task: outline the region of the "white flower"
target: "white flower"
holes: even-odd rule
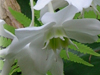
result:
[[[36,4],[33,8],[37,10],[41,10],[40,15],[40,19],[46,12],[50,11],[48,9],[48,3],[49,5],[51,1],[52,5],[52,6],[54,10],[58,8],[60,8],[68,5],[67,1],[63,0],[45,0],[47,1],[42,0],[38,0]]]
[[[22,74],[25,75],[44,75],[46,74],[48,70],[54,75],[63,75],[63,63],[61,58],[59,57],[58,56],[58,60],[56,63],[55,59],[55,55],[51,49],[50,51],[42,50],[42,49],[38,47],[39,48],[36,48],[39,44],[36,46],[36,45],[34,46],[29,43],[33,40],[35,41],[37,38],[38,37],[34,37],[34,40],[32,36],[31,38],[30,36],[19,41],[16,37],[17,36],[12,35],[10,34],[13,34],[8,31],[6,32],[6,31],[3,26],[3,24],[1,25],[3,31],[4,29],[4,33],[5,33],[6,33],[6,37],[9,38],[7,37],[11,37],[13,36],[13,40],[12,42],[6,49],[0,50],[0,56],[3,56],[5,59],[4,65],[2,70],[1,75],[8,75],[14,62],[14,60],[18,60],[18,64],[22,71]],[[58,53],[56,54],[59,54],[59,50]],[[24,35],[27,33],[23,34]],[[2,34],[0,35],[2,36]],[[47,57],[48,55],[48,59]],[[5,36],[4,34],[3,35]]]
[[[67,52],[68,50],[68,45],[71,44],[72,44],[77,47],[69,38],[74,39],[82,43],[92,43],[98,39],[98,36],[96,35],[100,34],[100,22],[98,20],[94,19],[86,19],[72,20],[74,16],[77,12],[78,10],[73,5],[69,5],[69,6],[61,10],[56,13],[53,13],[49,12],[44,15],[41,20],[44,25],[40,27],[36,27],[30,28],[32,27],[24,28],[16,30],[16,36],[17,36],[19,40],[21,40],[26,37],[30,39],[30,37],[36,38],[37,36],[37,39],[33,39],[31,43],[29,44],[32,46],[29,46],[37,49],[38,48],[45,50],[53,50],[55,54],[56,59],[57,58],[56,51],[58,50],[62,50],[60,49],[65,48]],[[26,35],[21,35],[24,34]]]
[[[38,0],[35,6],[34,5],[34,9],[39,10],[44,9],[42,8],[47,7],[45,6],[51,2],[53,5],[55,9],[61,7],[65,6],[67,3],[66,1],[62,0],[44,0],[46,1],[42,0]]]

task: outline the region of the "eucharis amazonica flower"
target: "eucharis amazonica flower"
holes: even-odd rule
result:
[[[65,48],[67,53],[67,57],[68,55],[68,46],[69,44],[73,44],[76,48],[77,46],[69,39],[74,39],[82,43],[92,43],[98,39],[98,36],[96,35],[100,34],[100,22],[98,20],[94,19],[77,19],[73,20],[74,15],[78,12],[78,10],[75,6],[71,5],[68,6],[61,10],[55,13],[49,12],[48,12],[42,16],[41,20],[44,25],[40,27],[30,27],[19,29],[16,30],[16,35],[19,40],[20,40],[26,37],[27,39],[29,36],[34,38],[35,37],[39,38],[36,41],[35,39],[30,43],[31,45],[31,47],[35,48],[39,48],[47,51],[48,50],[53,50],[55,54],[55,57],[57,57],[56,52],[58,50],[62,50],[60,49]],[[21,35],[24,34],[26,35]]]
[[[46,51],[47,50],[43,50],[39,47],[40,48],[35,48],[38,47],[39,43],[36,47],[36,45],[33,47],[33,43],[31,46],[30,42],[33,40],[40,40],[37,37],[37,36],[33,38],[34,37],[29,37],[31,36],[21,39],[23,40],[18,40],[17,37],[5,29],[4,29],[3,25],[6,23],[2,20],[0,20],[0,30],[2,30],[2,34],[1,32],[0,35],[5,37],[13,39],[12,43],[6,48],[1,50],[0,51],[0,56],[4,57],[5,58],[4,65],[2,70],[1,75],[9,75],[11,69],[13,64],[14,64],[14,60],[16,60],[19,62],[17,63],[21,70],[23,75],[46,75],[47,71],[49,70],[52,74],[53,75],[63,75],[63,63],[61,58],[59,57],[58,56],[58,60],[59,61],[55,62],[55,55],[53,51],[52,50]],[[59,51],[57,51],[57,54],[59,54]],[[47,30],[43,28],[44,26],[41,27],[45,30]],[[27,33],[23,34],[25,36],[26,34]],[[47,52],[48,55],[46,55]],[[51,22],[50,24],[52,24]],[[34,42],[36,43],[36,41]],[[48,59],[47,57],[48,56]]]

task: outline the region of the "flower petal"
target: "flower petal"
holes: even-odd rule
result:
[[[41,19],[42,23],[45,23],[43,24],[50,22],[55,22],[59,24],[61,24],[63,21],[73,19],[74,15],[78,12],[77,8],[72,5],[70,5],[61,10],[55,13],[51,13],[49,12],[43,15],[43,17]],[[63,15],[62,16],[62,14],[63,14]]]
[[[79,9],[79,11],[82,11],[83,8],[87,8],[91,5],[92,1],[93,0],[65,0],[69,2],[67,3],[74,5],[75,7]]]
[[[98,37],[97,35],[91,35],[91,34],[79,31],[66,31],[66,35],[67,34],[69,38],[74,39],[82,43],[93,43],[93,42],[97,41]]]
[[[44,32],[41,31],[46,31],[48,28],[51,28],[56,23],[52,22],[52,23],[48,23],[48,24],[43,25],[42,27],[39,28],[40,30],[39,32],[38,29],[34,29],[34,27],[33,28],[34,30],[31,29],[31,28],[29,28],[27,30],[25,30],[25,32],[24,32],[24,29],[22,31],[23,34],[21,35],[26,34],[27,31],[27,35],[24,37],[23,38],[19,38],[19,39],[15,38],[14,39],[9,47],[8,53],[7,53],[8,55],[6,56],[6,58],[10,58],[13,57],[19,52],[29,43],[36,40],[39,37],[42,35],[44,36]],[[37,31],[37,33],[36,32],[34,32],[34,35],[33,35],[33,31]],[[40,45],[36,45],[36,47]],[[36,43],[37,41],[33,43]],[[29,30],[30,29],[30,30]],[[19,30],[20,31],[20,30]],[[38,34],[37,34],[38,33]],[[28,36],[27,35],[28,35]],[[39,40],[39,39],[38,39]],[[40,39],[41,40],[41,39]],[[41,45],[40,46],[41,46]],[[42,48],[41,49],[42,49]]]
[[[22,51],[17,54],[16,59],[18,60],[18,64],[21,70],[22,70],[22,74],[25,75],[43,75],[39,73],[35,70],[34,65],[34,61],[36,61],[32,59],[30,54],[29,45],[27,45]]]
[[[55,26],[55,22],[48,22],[48,23],[39,27],[30,27],[17,29],[16,28],[15,33],[16,37],[20,40],[27,37],[37,35],[35,34],[41,33],[52,27],[54,24]]]
[[[46,5],[51,1],[53,0],[38,0],[35,6],[34,5],[34,9],[39,10],[43,8],[44,6],[45,8],[45,4]]]
[[[3,25],[5,24],[5,21],[0,19],[0,35],[8,38],[13,39],[15,36],[11,33],[5,29],[4,29]]]
[[[69,37],[76,40],[80,42],[86,43],[86,40],[88,44],[89,43],[93,42],[97,40],[97,35],[100,34],[100,22],[98,20],[94,19],[81,19],[79,20],[73,20],[67,21],[63,23],[63,28],[65,29],[66,33],[68,36]]]
[[[87,33],[94,35],[100,34],[100,21],[99,21],[95,19],[76,19],[78,20],[73,20],[67,21],[63,23],[63,28],[64,26],[65,30],[72,31],[78,31],[81,32],[79,31]]]
[[[33,44],[30,45],[28,45],[24,48],[23,49],[16,57],[17,60],[18,58],[18,64],[20,67],[22,71],[23,75],[45,75],[46,73],[49,69],[52,63],[53,58],[52,55],[53,57],[52,53],[53,54],[52,50],[49,51],[48,49],[49,56],[48,60],[46,60],[47,56],[46,54],[46,50],[41,50],[40,46],[38,49],[38,45],[36,48]],[[40,43],[42,43],[42,40],[38,39],[40,40]]]
[[[63,62],[61,58],[59,57],[58,56],[57,61],[54,61],[51,67],[50,71],[52,74],[53,75],[63,75]]]
[[[46,73],[50,68],[54,66],[52,64],[56,61],[54,59],[55,58],[55,54],[54,54],[53,50],[48,50],[48,49],[45,50],[45,49],[42,49],[44,45],[44,40],[46,40],[44,39],[45,36],[44,35],[42,35],[36,39],[36,40],[31,42],[31,44],[30,44],[30,50],[32,50],[31,54],[32,53],[32,58],[35,60],[34,62],[35,63],[35,66],[34,67],[36,67],[38,71],[42,73],[42,72],[45,72]],[[58,63],[60,59],[58,59]],[[59,54],[59,51],[58,54]],[[44,39],[44,40],[43,40]],[[38,46],[37,46],[38,45]],[[42,50],[41,49],[42,49]],[[41,62],[40,62],[41,61]],[[41,65],[42,64],[42,65]]]
[[[53,0],[52,3],[54,11],[55,9],[67,6],[68,4],[66,1],[62,0]],[[42,16],[47,12],[48,12],[48,6],[47,5],[41,10],[40,15],[40,20]]]

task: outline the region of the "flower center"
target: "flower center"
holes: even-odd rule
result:
[[[67,48],[69,44],[69,39],[68,39],[66,34],[63,28],[61,27],[52,27],[52,28],[48,30],[45,34],[46,34],[45,38],[44,47],[43,49],[47,48],[47,49],[51,50],[52,49],[55,53],[57,49],[60,50],[62,49],[60,48]]]

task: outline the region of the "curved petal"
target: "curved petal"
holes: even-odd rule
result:
[[[82,43],[92,43],[96,41],[97,41],[98,37],[99,36],[88,34],[90,33],[87,33],[79,31],[66,31],[67,36],[72,39],[74,39]]]
[[[41,33],[52,27],[54,24],[55,26],[55,22],[50,22],[46,23],[46,24],[39,27],[30,27],[17,29],[15,30],[15,34],[18,39],[18,40],[22,40],[22,39],[27,37],[37,35],[35,34]]]
[[[5,29],[4,29],[3,25],[5,24],[5,21],[0,19],[0,35],[8,38],[13,39],[15,36],[11,33]]]
[[[43,8],[44,6],[45,8],[45,4],[46,5],[51,1],[53,0],[38,0],[36,4],[33,8],[37,10],[39,10]]]
[[[21,39],[23,40],[17,40],[19,39],[15,38],[14,39],[9,47],[8,51],[7,52],[6,58],[9,59],[10,58],[14,58],[16,54],[20,52],[20,50],[21,52],[23,48],[29,43],[33,40],[34,40],[38,37],[40,36],[38,35],[33,36],[35,35],[31,36]]]
[[[14,60],[8,60],[6,59],[4,63],[4,66],[2,70],[1,75],[9,75],[11,69],[11,65],[12,65]]]
[[[97,35],[100,34],[100,22],[98,20],[94,19],[82,19],[78,20],[72,20],[64,22],[63,27],[65,29],[67,36],[80,42],[85,43],[91,43],[97,40],[98,39]]]
[[[70,20],[63,23],[63,28],[67,31],[65,32],[70,31],[74,31],[87,33],[92,35],[96,35],[100,34],[100,22],[98,20],[94,19],[78,19],[76,20]]]
[[[10,58],[15,56],[15,55],[21,51],[22,51],[22,50],[25,46],[33,41],[35,41],[37,39],[38,41],[40,39],[38,39],[36,38],[39,38],[42,34],[44,37],[44,33],[40,33],[39,31],[39,34],[34,35],[30,35],[26,37],[22,38],[24,39],[19,40],[16,38],[14,38],[14,39],[9,47],[9,50],[8,50],[6,58]],[[35,48],[35,46],[38,47],[39,45],[33,45]],[[37,44],[36,43],[37,41],[33,43]],[[41,41],[42,38],[40,38]],[[38,43],[39,43],[40,42],[38,42]],[[42,45],[40,45],[40,46],[41,46]]]
[[[63,75],[63,62],[61,58],[59,56],[57,60],[58,61],[54,61],[51,67],[50,71],[52,74],[53,75]]]
[[[49,12],[43,15],[43,17],[41,19],[42,23],[44,23],[44,24],[49,22],[53,22],[52,21],[57,23],[60,24],[64,21],[66,20],[70,20],[73,19],[74,15],[78,12],[77,8],[72,5],[70,5],[61,10],[55,13],[51,13]],[[62,16],[62,14],[63,14],[63,15]]]
[[[82,11],[83,8],[87,8],[91,5],[92,1],[93,0],[65,0],[69,2],[67,3],[74,5],[75,7],[79,9],[79,11]]]
[[[52,3],[54,11],[55,9],[67,6],[69,4],[64,0],[53,0]],[[47,12],[48,12],[48,6],[47,5],[41,10],[40,15],[40,20],[42,16]]]
[[[21,70],[22,70],[22,74],[25,75],[43,75],[41,74],[35,70],[34,65],[34,61],[36,61],[32,59],[30,55],[29,45],[27,45],[22,51],[17,54],[16,59],[18,60],[18,64]]]

